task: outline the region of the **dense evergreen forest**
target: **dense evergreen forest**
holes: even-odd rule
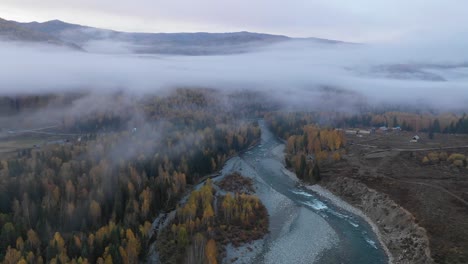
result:
[[[251,111],[252,105],[240,105],[208,90],[181,89],[167,96],[139,98],[126,103],[124,110],[116,111],[89,112],[85,115],[65,115],[62,121],[62,130],[84,135],[59,144],[51,144],[18,152],[16,156],[0,161],[0,260],[4,263],[135,263],[145,258],[153,219],[161,212],[173,209],[183,194],[202,177],[219,170],[228,157],[255,143],[260,138],[260,130],[256,122],[245,121],[247,111]],[[119,96],[111,99],[119,106]],[[251,206],[257,206],[255,200]]]

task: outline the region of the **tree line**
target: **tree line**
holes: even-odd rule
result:
[[[322,128],[314,121],[321,115],[316,113],[273,113],[265,116],[266,122],[276,135],[286,140],[285,155],[286,166],[293,169],[298,177],[309,182],[315,183],[321,179],[320,168],[325,166],[331,162],[339,161],[345,150],[346,140],[344,131],[331,128]]]
[[[468,117],[466,114],[460,115],[451,114],[449,113],[436,115],[429,113],[390,112],[383,113],[369,113],[354,115],[344,115],[334,121],[337,127],[379,127],[383,126],[390,127],[399,127],[406,131],[414,131],[416,132],[464,134],[468,133]]]

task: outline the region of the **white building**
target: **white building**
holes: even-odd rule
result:
[[[371,134],[371,131],[369,130],[360,130],[359,129],[358,134],[367,135]]]
[[[358,131],[354,130],[345,130],[345,134],[358,134]]]

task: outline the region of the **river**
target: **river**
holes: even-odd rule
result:
[[[297,264],[306,263],[351,263],[368,264],[388,263],[388,258],[369,224],[359,217],[343,209],[301,186],[292,178],[288,174],[284,167],[284,146],[268,129],[262,119],[259,123],[262,130],[261,143],[250,150],[226,162],[220,176],[213,180],[218,181],[225,175],[237,171],[244,175],[254,179],[256,192],[267,208],[270,216],[270,232],[257,249],[251,258],[243,261],[250,263],[293,263]]]

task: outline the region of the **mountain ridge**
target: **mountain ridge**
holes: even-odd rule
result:
[[[50,44],[60,46],[66,46],[75,49],[79,49],[79,47],[73,44],[68,43],[61,41],[61,40],[50,35],[42,32],[29,29],[25,27],[20,26],[17,22],[7,20],[0,18],[0,39],[8,41],[33,42],[37,42]]]
[[[73,45],[81,48],[86,51],[97,52],[106,52],[107,46],[119,46],[119,52],[124,52],[148,54],[205,55],[229,54],[244,53],[255,49],[273,44],[289,41],[298,40],[309,41],[322,44],[335,44],[346,43],[340,41],[317,38],[293,38],[283,35],[278,35],[245,31],[220,33],[196,32],[156,33],[132,32],[125,32],[108,29],[103,29],[82,25],[69,23],[59,20],[52,20],[44,22],[21,22],[2,20],[9,23],[9,27],[16,27],[18,32],[26,36],[20,37],[16,37],[16,40],[23,40],[27,39],[28,35],[35,36],[43,36],[34,38],[34,42],[45,42],[50,44]],[[0,37],[5,34],[0,25]]]

